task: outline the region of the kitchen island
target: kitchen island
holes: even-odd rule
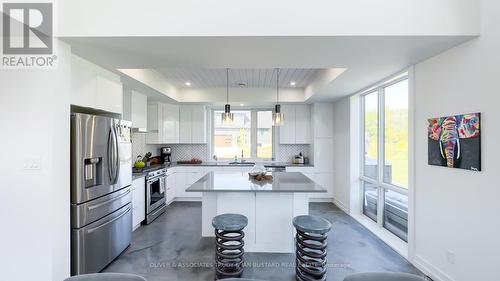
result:
[[[267,181],[258,181],[250,179],[247,172],[220,171],[208,173],[188,188],[185,192],[202,192],[202,237],[215,237],[211,221],[217,215],[227,213],[233,213],[245,215],[248,219],[248,225],[245,229],[245,252],[294,253],[294,229],[292,225],[292,220],[296,215],[309,215],[309,193],[326,192],[324,188],[299,172],[272,172],[273,180]]]

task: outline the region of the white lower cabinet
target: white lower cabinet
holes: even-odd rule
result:
[[[195,201],[200,200],[202,196],[202,192],[186,192],[186,189],[208,173],[212,171],[219,172],[229,171],[236,172],[234,171],[241,172],[244,176],[254,168],[252,167],[236,167],[224,166],[214,167],[192,166],[177,166],[168,170],[167,175],[166,197],[167,205],[175,201]],[[328,192],[320,193],[310,193],[308,198],[321,200],[324,199],[333,199],[333,173],[318,172],[315,167],[287,167],[286,172],[300,172],[326,189]],[[144,185],[144,179],[140,182]],[[141,190],[145,190],[143,186]]]
[[[204,167],[177,167],[175,174],[175,196],[180,199],[185,198],[202,198],[202,193],[198,192],[186,192],[186,189],[197,181],[207,173]]]
[[[168,205],[172,203],[176,196],[175,190],[176,182],[176,174],[172,172],[167,172],[166,183],[166,204]]]
[[[181,167],[175,167],[175,172],[168,178],[167,183],[168,187],[170,181],[172,186],[171,189],[172,189],[171,193],[173,198],[170,202],[174,200],[185,201],[191,201],[201,199],[203,193],[199,192],[186,192],[186,189],[204,176],[209,172],[214,171],[238,171],[243,174],[247,174],[254,167],[208,167],[186,166]],[[167,186],[167,201],[169,201],[168,188]]]
[[[327,190],[327,192],[325,193],[311,193],[309,194],[309,198],[314,199],[329,199],[333,198],[333,174],[331,173],[315,173],[311,174],[306,174],[306,177],[307,176],[313,180]]]
[[[132,224],[133,230],[137,229],[140,226],[141,222],[145,220],[146,207],[145,204],[145,192],[146,194],[145,185],[145,179],[146,178],[143,177],[133,180],[131,190],[132,188]]]
[[[300,172],[327,190],[327,192],[317,193],[310,193],[308,198],[315,199],[333,199],[333,173],[321,172],[317,171],[316,167],[287,167],[286,170],[288,172]]]

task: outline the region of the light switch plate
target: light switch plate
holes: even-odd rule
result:
[[[450,250],[447,250],[446,253],[446,259],[449,264],[455,264],[455,255],[454,251]]]
[[[26,170],[41,170],[41,158],[25,158],[24,160],[23,169]]]

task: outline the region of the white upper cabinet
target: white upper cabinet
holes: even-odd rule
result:
[[[309,144],[311,139],[310,121],[311,117],[310,109],[309,105],[282,105],[281,110],[284,115],[284,124],[279,127],[280,133],[279,137],[280,141],[280,144]]]
[[[191,106],[182,105],[181,107],[180,105],[180,112],[179,117],[180,115],[179,126],[179,142],[182,143],[190,143],[192,138],[191,121],[192,117],[192,113]]]
[[[158,130],[162,130],[162,143],[166,143],[170,144],[175,143],[179,143],[179,105],[169,104],[162,104],[162,119],[161,126]]]
[[[146,138],[146,142],[149,144],[173,144],[179,142],[179,106],[177,105],[162,103],[150,103],[148,106],[148,118],[147,122],[148,132]]]
[[[206,107],[202,105],[181,105],[180,107],[179,134],[179,143],[190,143],[194,144],[199,143],[206,143]]]
[[[295,144],[307,144],[311,143],[311,113],[309,105],[298,105],[294,107],[296,108],[295,115]]]
[[[131,115],[132,127],[140,129],[147,130],[147,96],[144,95],[135,91],[132,91],[131,98]]]
[[[162,103],[149,103],[147,109],[147,124],[148,132],[146,136],[146,143],[151,144],[162,144],[162,130],[159,130],[160,125],[162,122]]]
[[[71,58],[71,94],[70,92],[71,104],[86,107],[94,107],[96,104],[96,75],[89,69],[93,66],[90,62],[86,61],[79,57],[72,55]]]
[[[284,117],[284,121],[283,125],[279,127],[280,135],[279,134],[281,144],[295,144],[295,107],[290,105],[281,105],[281,112],[283,113]]]
[[[312,126],[314,133],[314,138],[333,138],[333,132],[334,116],[333,103],[314,103],[312,111]]]
[[[192,138],[191,143],[203,143],[201,144],[207,143],[207,129],[206,131],[207,125],[206,117],[207,115],[205,106],[197,105],[199,106],[193,106],[192,115],[191,129],[192,131]]]
[[[97,98],[96,107],[109,112],[120,113],[120,115],[123,111],[122,104],[123,106],[123,90],[122,85],[120,81],[116,81],[100,76],[96,76],[97,84],[96,94]]]
[[[71,57],[71,104],[121,114],[123,110],[123,88],[119,76],[77,56],[73,55]]]
[[[206,107],[202,105],[178,105],[163,103],[150,103],[148,106],[148,130],[147,143],[154,144],[178,144],[176,143],[191,144],[206,143]]]

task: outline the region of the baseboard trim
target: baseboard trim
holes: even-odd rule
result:
[[[455,280],[445,273],[428,262],[428,261],[417,255],[410,261],[410,262],[425,274],[432,278],[435,281],[455,281]]]
[[[410,261],[408,257],[408,245],[402,240],[387,230],[378,226],[377,224],[367,217],[363,215],[358,215],[348,214],[355,220],[372,233],[380,239],[387,245],[390,247],[400,255],[407,260]]]
[[[332,203],[333,199],[334,198],[309,198],[309,202],[316,203]]]
[[[202,198],[200,197],[177,197],[172,201],[175,202],[201,202],[202,200]]]
[[[350,212],[346,206],[341,202],[334,198],[333,199],[333,204],[340,208],[342,211],[349,215],[350,213]]]

